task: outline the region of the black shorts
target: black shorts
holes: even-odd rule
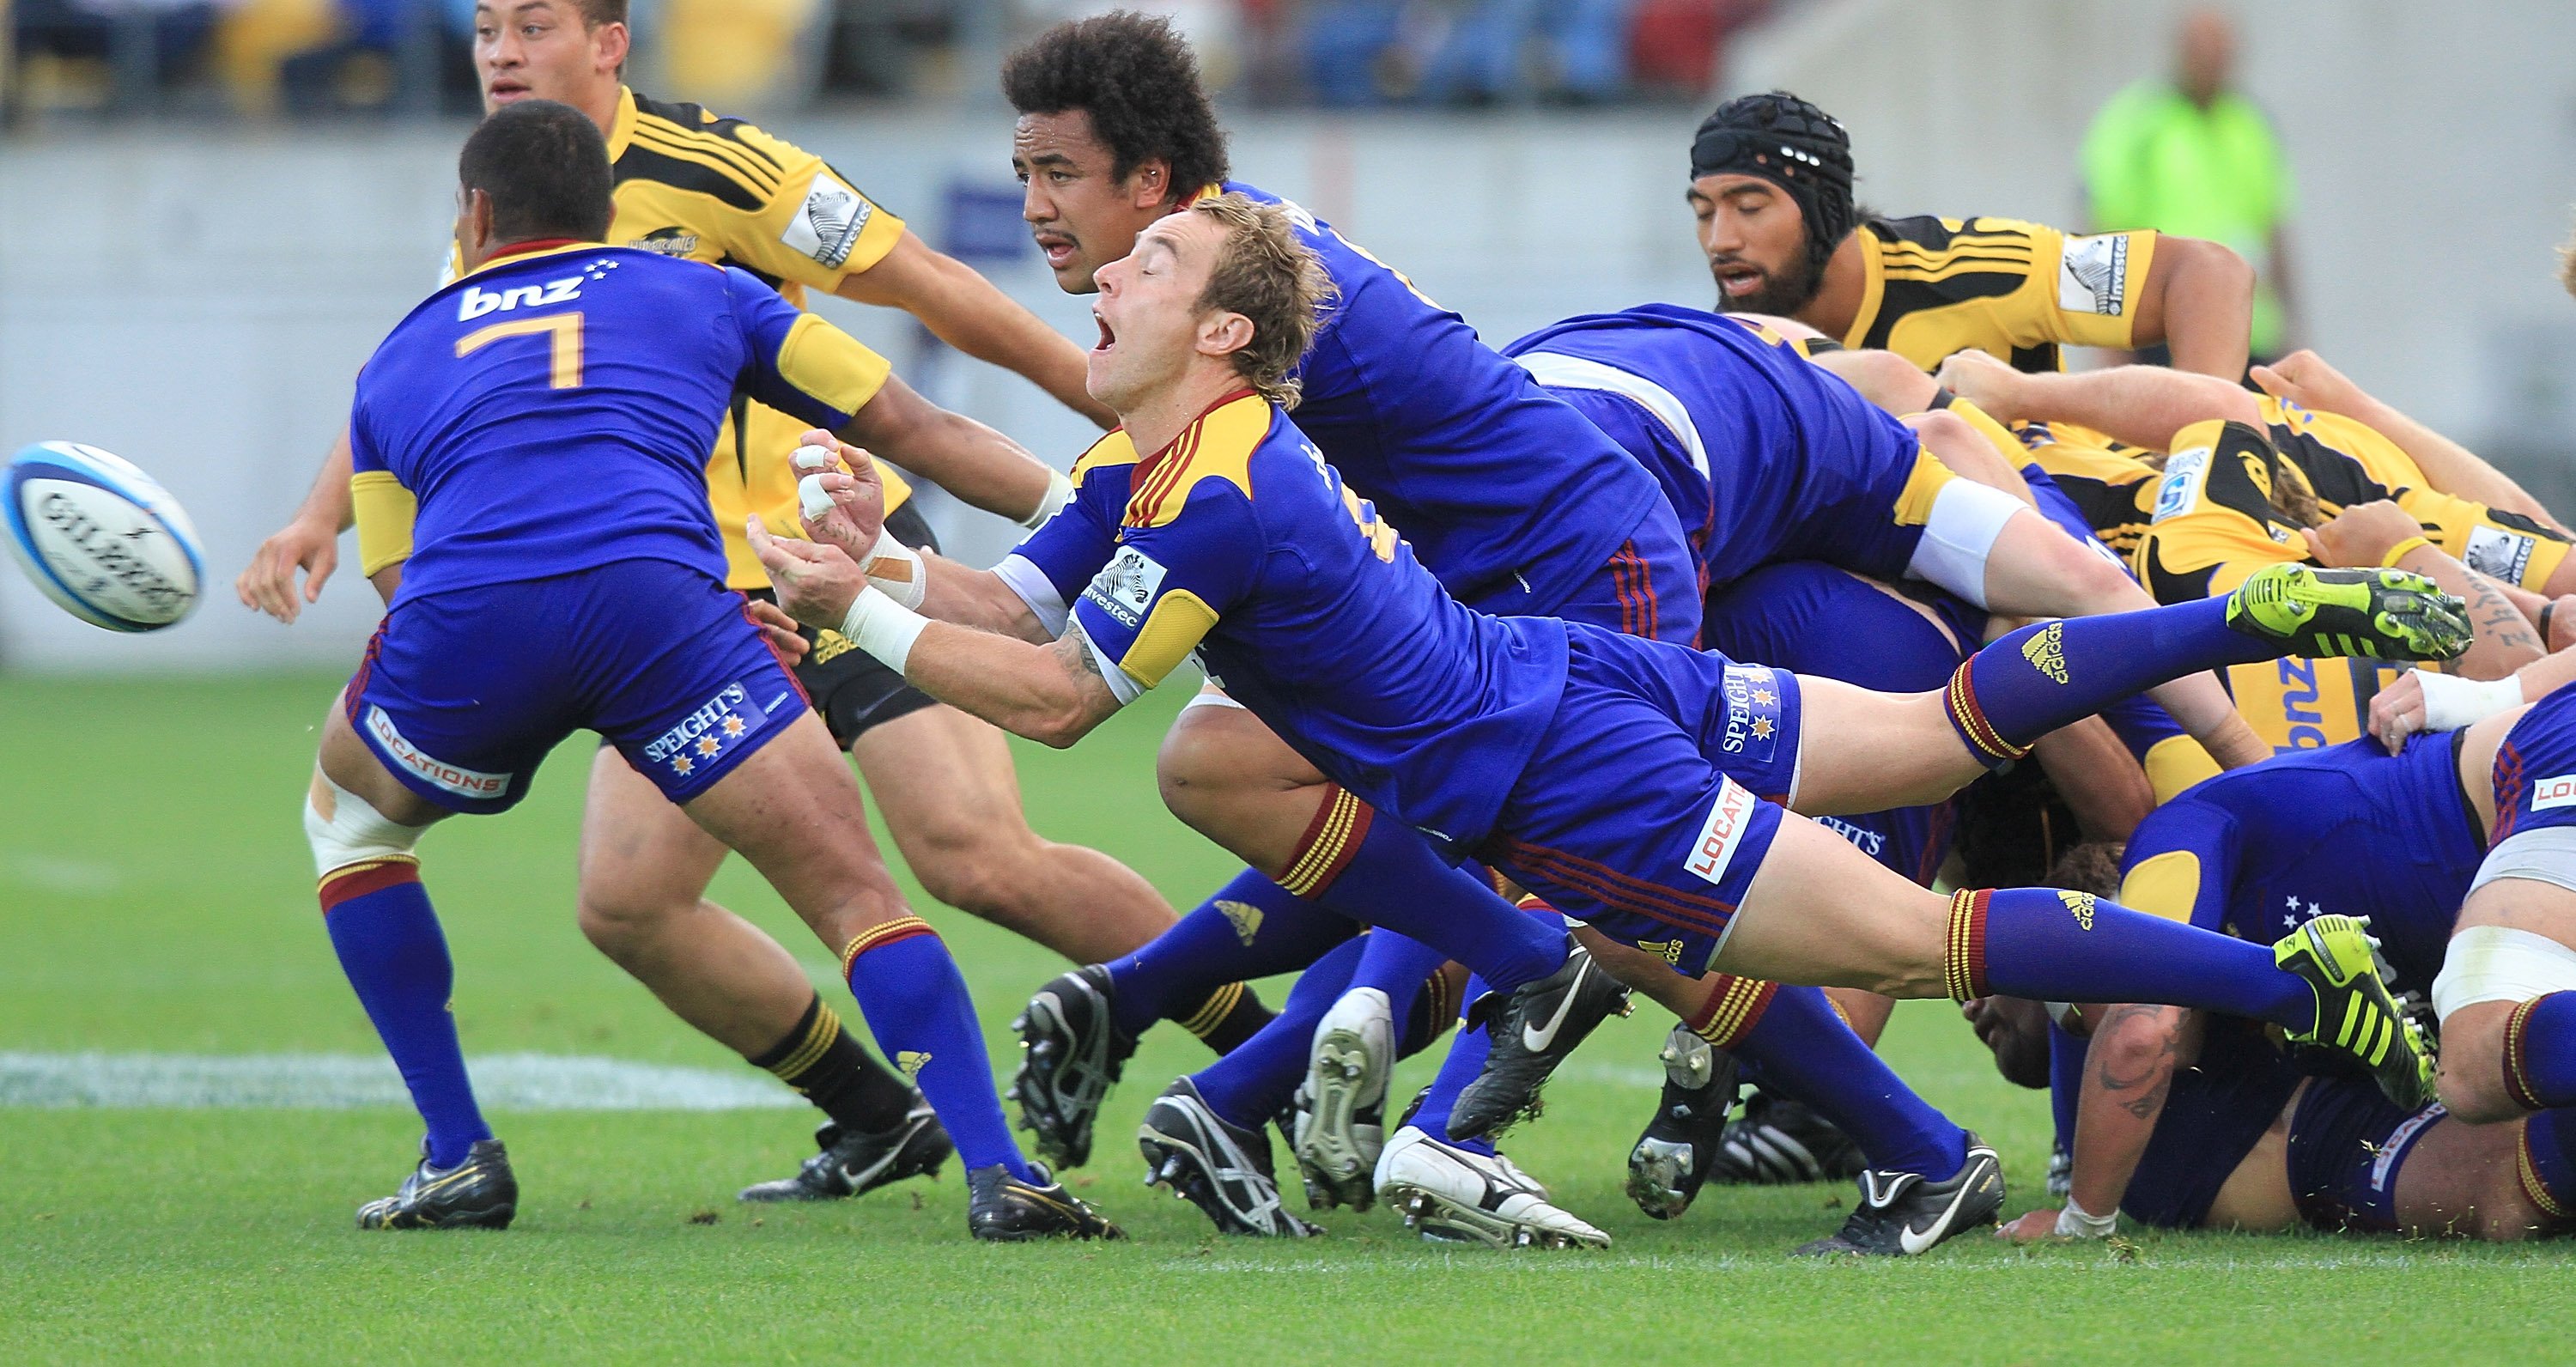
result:
[[[811,648],[792,672],[826,722],[836,743],[845,750],[866,730],[936,704],[936,700],[905,683],[902,677],[835,630],[806,627],[801,632]],[[899,543],[917,550],[938,551],[937,537],[910,501],[885,517],[885,528]],[[751,591],[751,596],[775,602],[774,594],[767,589]]]

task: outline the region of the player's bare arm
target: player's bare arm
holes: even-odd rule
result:
[[[286,525],[263,541],[235,583],[238,598],[246,606],[266,613],[284,623],[293,624],[304,604],[315,602],[338,562],[337,538],[354,521],[350,483],[352,459],[348,435],[340,433],[298,512]],[[299,594],[295,576],[300,569],[306,577]]]
[[[2360,387],[2310,350],[2301,349],[2270,365],[2253,366],[2250,377],[2267,393],[2317,411],[2336,413],[2359,420],[2390,439],[2423,470],[2428,481],[2437,490],[2528,517],[2566,533],[2569,529],[2514,480],[2456,442],[2423,425]]]
[[[2238,385],[2209,375],[2155,366],[2135,365],[2072,373],[2022,373],[1983,352],[1971,350],[1947,358],[1939,369],[1939,383],[2001,421],[2064,421],[2095,429],[2118,441],[2155,450],[2167,450],[2176,431],[2199,421],[2219,419],[2260,427],[2264,424],[2258,399]]]
[[[900,308],[917,318],[944,342],[967,354],[1022,375],[1067,406],[1107,429],[1116,419],[1084,390],[1085,363],[1082,349],[1049,326],[971,267],[931,248],[908,229],[895,247],[871,268],[845,276],[835,293],[858,302]]]
[[[2208,240],[2167,235],[2159,238],[2142,288],[2133,335],[2136,345],[2166,344],[2174,368],[2232,381],[2244,375],[2248,358],[2254,282],[2254,269],[2229,247]]]
[[[2446,668],[2466,679],[2497,680],[2541,658],[2544,651],[2531,620],[2495,580],[2472,570],[2425,539],[2414,517],[2389,500],[2351,506],[2319,528],[2302,529],[2312,554],[2324,565],[2363,568],[2386,564],[2424,575],[2465,602],[2475,635],[2469,650]]]
[[[837,436],[935,484],[973,506],[1029,526],[1043,520],[1071,495],[1066,476],[1041,462],[1014,441],[982,423],[932,404],[898,378],[891,377]]]
[[[2084,1015],[2099,1022],[2092,1032],[2081,1085],[2070,1197],[2065,1211],[2036,1210],[1997,1230],[2000,1236],[2020,1243],[2050,1237],[2099,1237],[2112,1231],[2119,1204],[2160,1119],[2176,1070],[2196,1055],[2200,1013],[2158,1005],[2125,1004],[2087,1009]]]

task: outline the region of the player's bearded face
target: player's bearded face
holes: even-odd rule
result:
[[[1730,174],[1705,177],[1694,183],[1689,198],[1697,220],[1698,238],[1717,288],[1719,311],[1791,315],[1815,297],[1819,281],[1807,258],[1803,219],[1796,202],[1766,182],[1754,177]]]
[[[1134,252],[1102,266],[1096,274],[1099,296],[1093,308],[1101,336],[1087,357],[1087,389],[1094,398],[1123,413],[1182,378],[1196,358],[1200,313],[1198,302],[1209,275],[1210,244],[1200,241],[1198,215],[1184,214],[1165,219],[1137,238]]]

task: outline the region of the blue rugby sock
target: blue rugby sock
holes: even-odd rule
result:
[[[1451,1047],[1411,1122],[1432,1138],[1471,1152],[1491,1156],[1496,1150],[1490,1138],[1456,1139],[1446,1129],[1458,1097],[1481,1073],[1490,1054],[1491,1044],[1489,1033],[1480,1029],[1462,1029],[1454,1035]],[[1472,1004],[1489,988],[1481,977],[1470,977],[1463,998]]]
[[[1232,1124],[1259,1130],[1288,1103],[1306,1074],[1316,1025],[1351,984],[1351,972],[1362,956],[1363,940],[1355,938],[1326,952],[1301,974],[1278,1014],[1244,1043],[1191,1077],[1212,1111]]]
[[[1342,788],[1331,785],[1280,882],[1283,887],[1368,924],[1400,932],[1469,967],[1506,992],[1552,973],[1566,961],[1567,945],[1561,917],[1549,921],[1522,914],[1472,874],[1442,862],[1419,833],[1396,822],[1377,822],[1372,808]]]
[[[2273,1022],[2294,1033],[2314,1029],[2317,1002],[2307,981],[2275,965],[2272,949],[2132,910],[2088,894],[2040,888],[1964,890],[1953,897],[1944,967],[1954,1001],[1995,994],[2049,1001],[2154,1003],[2210,1010]]]
[[[450,1168],[465,1160],[473,1143],[493,1137],[474,1100],[450,1006],[454,970],[441,927],[412,859],[377,861],[335,870],[322,881],[319,895],[327,930],[343,970],[401,1074],[427,1127],[427,1157],[435,1167]]]
[[[2576,991],[2559,991],[2524,1001],[2508,1016],[2503,1043],[2503,1065],[2508,1093],[2520,1106],[2534,1110],[2576,1105]]]
[[[2526,1198],[2555,1221],[2563,1223],[2576,1218],[2576,1110],[2550,1108],[2526,1119],[2518,1174]]]
[[[1105,966],[1117,988],[1113,1002],[1118,1025],[1131,1034],[1139,1034],[1172,1011],[1199,1002],[1220,986],[1305,968],[1331,947],[1354,936],[1360,927],[1347,917],[1295,896],[1255,870],[1246,869],[1155,939]]]
[[[2274,659],[2280,646],[2227,626],[2225,597],[2153,609],[2051,622],[2021,628],[1988,645],[1959,666],[1947,688],[1948,718],[1978,760],[1992,767],[2022,756],[2038,738],[2128,697],[2176,678],[2226,665]]]
[[[2050,1057],[2050,1085],[2055,1148],[2061,1152],[2072,1153],[2085,1064],[2089,1051],[2089,1040],[2073,1034],[2052,1020],[2049,1027]]]
[[[1383,929],[1372,931],[1365,939],[1365,948],[1350,979],[1350,987],[1373,987],[1386,994],[1400,1030],[1409,1019],[1428,978],[1448,960],[1446,955],[1409,937],[1393,931]]]
[[[1787,986],[1720,974],[1707,1006],[1690,1024],[1693,1030],[1746,1063],[1767,1086],[1809,1106],[1852,1137],[1873,1169],[1920,1174],[1936,1183],[1957,1174],[1966,1154],[1966,1133],[1910,1090],[1849,1027],[1820,988]]]
[[[918,917],[903,916],[868,929],[843,950],[844,974],[880,1049],[926,1095],[967,1170],[1001,1164],[1017,1179],[1034,1179],[1011,1136],[1001,1110],[982,1033],[968,990],[955,962],[934,930]]]

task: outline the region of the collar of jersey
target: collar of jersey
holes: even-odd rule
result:
[[[1855,227],[1855,233],[1862,238],[1865,249],[1861,254],[1864,274],[1863,294],[1855,311],[1853,324],[1841,341],[1846,348],[1863,348],[1884,299],[1885,281],[1883,255],[1885,244],[1863,224]]]
[[[498,267],[549,256],[603,247],[605,243],[575,238],[530,239],[513,245],[458,278],[467,278]]]
[[[1211,182],[1204,185],[1185,198],[1178,207],[1186,209],[1203,200],[1216,197],[1225,192],[1222,182]]]
[[[621,84],[619,98],[606,141],[608,159],[613,164],[620,159],[630,143],[637,120],[636,94],[630,88]]]
[[[1241,388],[1229,392],[1209,405],[1193,418],[1171,442],[1139,460],[1131,470],[1130,481],[1131,490],[1142,488],[1146,482],[1162,469],[1166,460],[1185,447],[1193,445],[1193,438],[1209,416],[1241,400],[1258,397],[1256,390]]]

